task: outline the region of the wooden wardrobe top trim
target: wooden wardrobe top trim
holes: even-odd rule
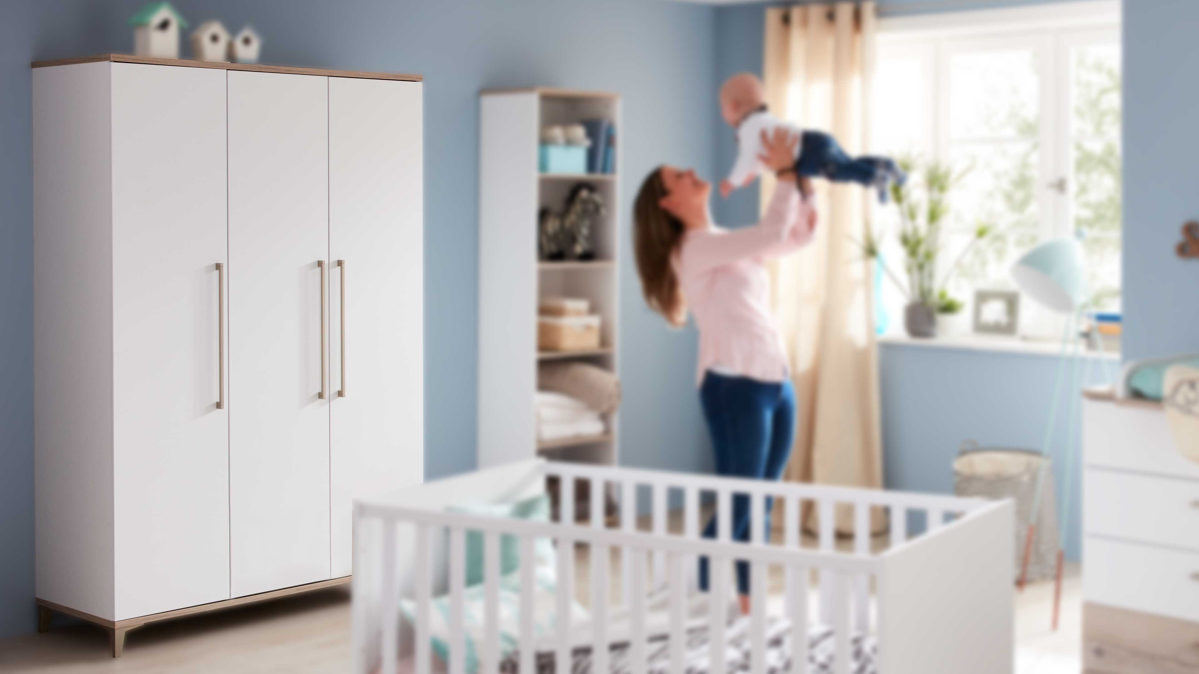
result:
[[[496,95],[529,93],[551,98],[590,98],[619,100],[620,94],[609,92],[580,90],[545,87],[527,87],[525,88],[508,88],[486,89],[481,91],[481,95]]]
[[[99,62],[127,63],[217,69],[240,71],[291,74],[352,78],[422,82],[424,77],[414,74],[401,74],[338,70],[319,68],[257,64],[244,64],[177,59],[170,59],[110,53],[87,57],[39,61],[32,62],[32,67],[37,68]]]

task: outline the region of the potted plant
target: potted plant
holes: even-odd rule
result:
[[[937,280],[938,260],[942,252],[941,239],[943,227],[949,213],[949,193],[967,171],[954,172],[947,164],[932,162],[921,168],[911,159],[900,160],[901,168],[912,178],[902,185],[892,185],[890,193],[899,217],[898,241],[902,254],[905,283],[881,256],[880,240],[871,232],[863,247],[866,255],[880,264],[885,274],[907,298],[904,317],[906,331],[911,337],[928,338],[935,337],[937,332],[937,316],[959,314],[963,309],[963,303],[949,293],[949,282],[975,245],[991,235],[993,228],[986,224],[978,224],[974,229],[970,240],[950,265],[941,271],[942,277]]]

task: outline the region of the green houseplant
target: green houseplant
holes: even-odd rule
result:
[[[902,256],[905,281],[881,258],[881,243],[872,232],[863,245],[866,256],[880,264],[887,276],[907,298],[905,310],[905,329],[911,337],[935,337],[938,314],[955,314],[963,310],[963,303],[949,293],[949,284],[957,270],[975,245],[989,237],[993,230],[989,224],[979,224],[974,227],[969,241],[949,266],[941,270],[942,276],[938,279],[938,261],[943,251],[941,239],[949,211],[949,195],[953,187],[966,175],[967,171],[955,171],[944,163],[932,162],[920,167],[912,158],[899,160],[900,166],[911,178],[904,185],[891,185],[892,202],[899,216],[897,237]]]

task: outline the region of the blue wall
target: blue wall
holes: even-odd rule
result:
[[[1199,130],[1195,112],[1199,107],[1199,90],[1193,85],[1199,69],[1199,41],[1194,40],[1194,29],[1199,23],[1199,3],[1189,0],[1131,0],[1125,3],[1124,34],[1124,280],[1126,329],[1124,340],[1126,358],[1156,357],[1199,350],[1199,261],[1179,259],[1174,252],[1183,222],[1199,218],[1199,174],[1195,159],[1199,154]]]
[[[642,0],[608,0],[586,3],[551,0],[433,0],[321,2],[314,0],[172,0],[192,23],[217,16],[233,29],[250,22],[264,35],[264,60],[270,62],[383,71],[419,72],[425,76],[426,283],[426,464],[429,478],[469,470],[475,466],[477,259],[477,92],[484,87],[552,85],[621,91],[624,105],[621,212],[626,214],[641,176],[661,160],[695,167],[705,175],[714,170],[715,82],[715,9],[705,6]],[[4,89],[0,102],[0,319],[0,443],[0,636],[33,628],[31,334],[30,60],[131,50],[131,32],[124,23],[144,0],[6,0],[0,7],[0,68]],[[707,442],[694,389],[695,338],[692,330],[671,331],[642,305],[632,263],[622,275],[622,374],[626,396],[621,432],[624,461],[631,465],[701,470],[708,467]],[[633,257],[624,236],[626,260]]]

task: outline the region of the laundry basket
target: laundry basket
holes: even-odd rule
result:
[[[1029,561],[1027,580],[1035,580],[1053,577],[1055,569],[1058,535],[1052,466],[1040,453],[1028,450],[1005,448],[983,448],[973,441],[966,441],[954,462],[955,493],[960,496],[980,497],[990,499],[1012,499],[1015,504],[1016,521],[1015,568],[1018,579],[1021,567],[1026,534],[1031,517],[1039,470],[1044,466],[1046,471],[1035,537]]]

